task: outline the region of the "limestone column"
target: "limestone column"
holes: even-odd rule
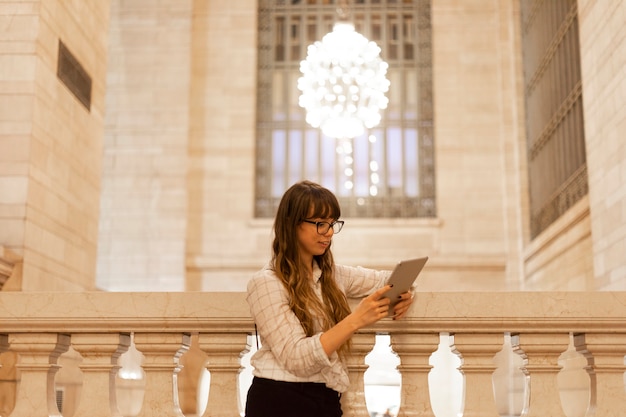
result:
[[[8,416],[10,411],[14,408],[17,383],[16,369],[15,365],[17,361],[17,355],[13,352],[9,351],[8,335],[4,334],[0,334],[0,416]]]
[[[522,370],[528,378],[527,396],[528,402],[522,415],[526,417],[566,417],[561,405],[557,376],[561,368],[558,364],[559,357],[569,346],[569,333],[547,333],[545,334],[525,334],[513,335],[511,340],[514,351],[524,359]]]
[[[373,349],[375,342],[375,334],[365,334],[357,333],[352,338],[352,343],[351,352],[347,359],[347,367],[349,372],[350,386],[347,392],[343,394],[341,400],[343,412],[345,417],[360,417],[369,415],[365,399],[364,388],[364,374],[368,367],[365,363],[365,358]]]
[[[239,417],[238,377],[242,369],[241,358],[248,352],[247,333],[220,333],[204,334],[200,333],[199,338],[199,348],[208,355],[208,361],[206,367],[211,374],[208,401],[203,417]]]
[[[591,333],[575,335],[574,339],[575,348],[587,358],[589,364],[587,371],[591,379],[591,398],[589,410],[594,410],[596,416],[609,417],[622,417],[626,409],[626,396],[624,384],[624,373],[626,369],[623,358],[626,354],[626,334],[600,334]]]
[[[440,337],[438,333],[418,334],[398,334],[391,334],[391,346],[400,358],[401,362],[398,368],[402,376],[401,393],[401,402],[398,417],[436,417],[431,406],[428,376],[432,367],[429,363],[430,356],[438,349]]]
[[[504,338],[504,334],[472,334],[458,333],[453,335],[453,343],[452,350],[463,360],[459,369],[465,377],[465,394],[463,412],[463,417],[499,417],[494,395],[493,384],[493,373],[496,368],[494,361],[494,355],[502,349]]]
[[[145,373],[145,391],[143,405],[139,417],[183,417],[179,404],[176,380],[176,374],[180,369],[179,358],[190,347],[190,335],[177,333],[134,333],[134,340],[135,346],[144,356],[143,369]]]
[[[1,81],[0,86],[0,210],[0,242],[24,260],[19,262],[22,271],[6,283],[12,290],[35,291],[74,291],[94,289],[99,217],[98,203],[100,197],[107,57],[107,36],[110,0],[79,2],[34,0],[25,2],[0,2],[0,12],[3,21],[0,46]]]
[[[54,386],[54,377],[59,368],[57,363],[60,355],[68,350],[70,345],[70,336],[66,334],[46,333],[20,333],[9,335],[9,341],[12,351],[16,352],[19,356],[16,366],[21,373],[21,379],[18,389],[15,407],[9,417],[60,417],[61,415],[56,405]]]
[[[80,402],[74,416],[79,417],[122,417],[117,406],[115,386],[115,377],[119,367],[118,360],[122,353],[126,352],[130,344],[130,335],[113,333],[89,334],[72,334],[72,347],[81,354],[83,361],[80,368],[84,375]]]

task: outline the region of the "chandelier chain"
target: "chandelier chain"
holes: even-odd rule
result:
[[[341,21],[349,21],[350,19],[350,13],[349,0],[338,0],[337,6],[336,11],[337,9],[337,14],[339,18],[338,20]]]

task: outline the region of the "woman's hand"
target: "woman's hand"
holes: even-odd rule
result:
[[[329,357],[334,352],[356,332],[363,327],[367,326],[376,322],[383,318],[388,316],[390,300],[383,295],[391,288],[391,285],[386,285],[367,297],[363,298],[357,307],[345,318],[320,336],[320,342],[325,352]]]
[[[410,290],[404,293],[399,296],[400,298],[399,302],[394,306],[393,317],[394,321],[395,320],[399,319],[405,316],[413,302],[413,294]]]
[[[359,328],[372,324],[383,318],[388,316],[389,306],[390,302],[389,298],[383,296],[385,293],[390,290],[391,285],[386,285],[368,296],[362,299],[359,304],[352,313],[359,324]]]
[[[373,324],[382,319],[389,316],[390,299],[384,296],[391,289],[392,285],[387,285],[382,287],[370,295],[362,299],[356,308],[345,318],[320,336],[320,341],[324,350],[329,357],[334,352],[356,332],[363,327]],[[402,318],[409,309],[413,301],[412,293],[410,291],[399,295],[400,299],[394,308],[392,316],[394,320]]]

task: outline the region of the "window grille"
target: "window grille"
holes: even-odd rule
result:
[[[85,107],[89,112],[91,101],[92,79],[84,68],[63,42],[59,41],[58,48],[57,76],[66,86],[70,91]]]
[[[576,202],[588,192],[584,130],[578,25],[576,0],[543,1],[533,0],[521,0],[522,20],[522,39],[527,127],[528,169],[529,181],[531,238],[536,237]]]
[[[64,396],[65,393],[63,388],[56,388],[55,391],[55,400],[58,411],[61,413],[63,412]]]
[[[350,18],[357,31],[381,47],[381,56],[389,65],[387,76],[391,83],[388,108],[383,111],[381,124],[351,141],[353,152],[353,188],[345,187],[345,173],[337,149],[341,144],[339,140],[322,135],[321,131],[308,125],[305,120],[305,111],[298,104],[297,80],[300,76],[300,61],[306,58],[307,47],[331,31],[337,19],[337,4],[331,0],[259,0],[258,48],[256,191],[256,217],[272,217],[283,193],[292,184],[304,178],[318,182],[335,192],[341,202],[343,215],[355,217],[432,217],[436,215],[435,198],[431,39],[430,0],[355,0],[350,3]]]

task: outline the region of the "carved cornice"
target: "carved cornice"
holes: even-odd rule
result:
[[[12,275],[14,270],[15,264],[20,261],[19,257],[13,252],[1,245],[0,246],[0,290]]]

